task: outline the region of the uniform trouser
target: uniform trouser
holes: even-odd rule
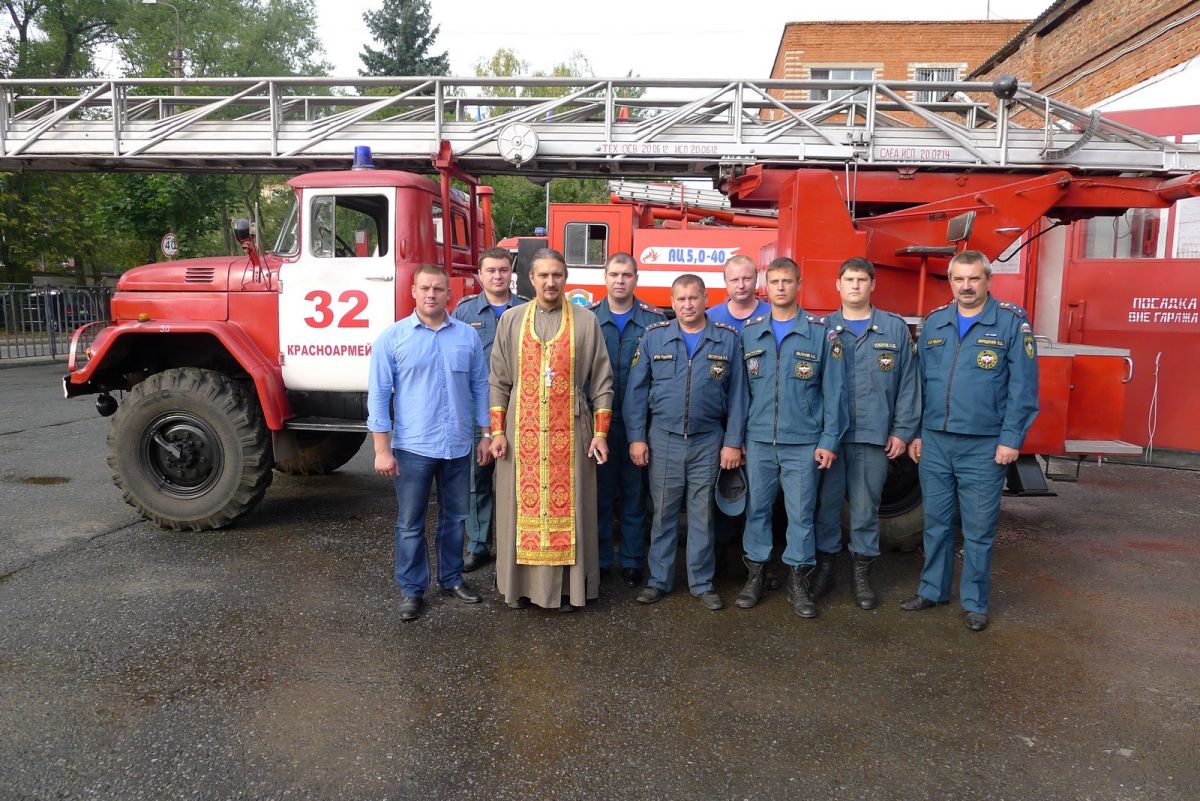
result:
[[[678,434],[657,431],[651,426],[648,439],[650,452],[649,479],[653,508],[649,562],[650,578],[647,585],[669,593],[674,585],[679,513],[685,501],[688,518],[686,557],[688,582],[691,593],[698,594],[712,590],[715,565],[713,522],[711,514],[713,490],[718,473],[723,431],[717,431],[685,437]]]
[[[633,464],[629,456],[629,445],[624,425],[614,417],[607,438],[609,459],[597,468],[597,494],[599,565],[602,571],[612,566],[614,531],[613,520],[614,495],[619,492],[621,513],[620,520],[621,542],[616,556],[622,568],[640,568],[646,556],[644,528],[645,522],[645,507],[643,485],[645,471]]]
[[[491,519],[493,512],[493,479],[495,466],[494,461],[485,466],[478,465],[474,449],[471,456],[470,503],[466,523],[467,547],[470,552],[480,556],[487,555],[490,550]],[[474,446],[478,446],[481,436],[477,430],[474,439]]]
[[[772,528],[772,512],[776,496],[782,485],[788,521],[785,547],[782,557],[783,563],[792,566],[815,565],[814,511],[818,487],[818,468],[815,458],[815,444],[774,444],[750,440],[746,447],[748,496],[747,503],[747,519],[743,542],[746,558],[755,562],[770,562],[773,541]]]
[[[932,601],[946,601],[950,599],[954,567],[955,535],[960,523],[964,539],[963,569],[960,584],[960,598],[963,609],[969,612],[987,613],[988,607],[991,560],[1001,497],[1007,468],[994,462],[998,437],[924,431],[919,471],[924,505],[924,544],[925,558],[918,594]]]
[[[438,497],[435,543],[438,565],[438,582],[442,588],[452,588],[462,584],[464,521],[467,515],[466,504],[471,455],[448,459],[426,457],[400,449],[392,449],[401,473],[394,479],[398,503],[398,512],[395,530],[396,548],[395,580],[405,596],[422,597],[428,586],[430,573],[425,531],[426,512],[432,486],[436,481]]]
[[[848,496],[850,508],[851,552],[859,556],[874,557],[880,554],[879,506],[888,469],[888,460],[883,446],[867,443],[844,443],[839,448],[838,457],[829,469],[820,472],[820,492],[815,514],[816,546],[818,553],[838,554],[842,548],[841,516],[844,503]]]

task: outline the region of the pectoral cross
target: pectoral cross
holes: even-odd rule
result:
[[[552,382],[555,374],[551,366],[547,364],[543,372],[545,379],[545,386],[548,388],[552,386]]]

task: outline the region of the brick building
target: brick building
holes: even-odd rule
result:
[[[1010,21],[792,22],[785,25],[771,74],[775,79],[924,80],[961,80],[1029,25],[1027,20]],[[827,99],[824,90],[789,90],[772,93],[784,100],[802,101]]]

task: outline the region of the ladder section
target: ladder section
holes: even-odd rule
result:
[[[759,216],[766,218],[778,218],[778,211],[773,209],[734,208],[727,196],[718,190],[675,183],[647,183],[628,180],[608,181],[609,194],[614,198],[625,202],[645,204],[666,208],[735,213],[740,215]]]
[[[872,168],[918,167],[928,170],[1074,171],[1101,174],[1132,172],[1168,174],[1200,171],[1198,145],[1173,143],[1055,101],[1009,79],[985,82],[583,79],[395,78],[269,78],[0,80],[0,170],[73,169],[208,171],[231,169],[290,172],[348,167],[354,145],[371,145],[378,166],[427,172],[443,141],[461,166],[476,174],[640,176],[710,174],[751,164]]]

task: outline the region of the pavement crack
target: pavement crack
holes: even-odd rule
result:
[[[65,556],[69,557],[90,547],[95,543],[145,522],[143,519],[136,519],[126,524],[115,527],[106,531],[98,532],[75,544],[45,553],[17,565],[6,572],[0,574],[0,584],[17,575],[52,559]]]
[[[38,430],[59,427],[81,422],[86,422],[92,419],[90,416],[88,417],[56,422],[38,426],[31,428],[25,428],[14,430],[4,431],[0,431],[0,436],[4,436],[22,433],[34,430]]]

